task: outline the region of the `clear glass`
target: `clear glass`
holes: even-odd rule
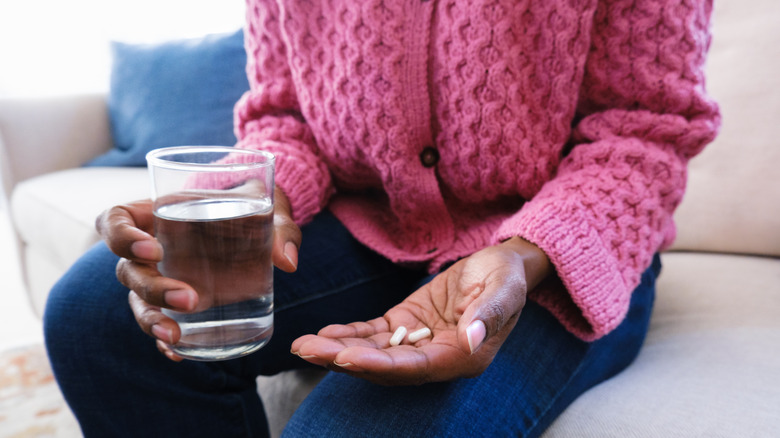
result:
[[[205,361],[226,360],[246,355],[259,349],[269,341],[273,331],[273,268],[271,258],[273,230],[274,157],[269,153],[222,146],[181,146],[154,150],[146,155],[151,179],[155,234],[164,251],[163,260],[157,266],[164,276],[187,282],[198,292],[199,302],[194,311],[186,313],[163,309],[164,313],[178,322],[182,332],[181,340],[170,348],[184,358]]]

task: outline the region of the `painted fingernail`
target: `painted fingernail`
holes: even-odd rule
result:
[[[172,351],[168,350],[165,352],[165,356],[169,359],[175,362],[181,362],[182,360],[183,359]]]
[[[152,240],[141,240],[134,242],[131,246],[131,251],[136,257],[148,260],[157,260],[161,258],[161,250],[160,245],[156,242]]]
[[[303,359],[311,359],[317,357],[316,355],[301,355],[300,352],[294,351],[291,350],[291,354],[295,355]]]
[[[297,269],[298,254],[298,250],[295,244],[291,242],[286,242],[284,249],[284,255],[291,264]]]
[[[324,367],[328,366],[329,362],[323,359],[322,359],[315,355],[302,355],[298,352],[291,352],[291,353],[312,364]]]
[[[475,320],[469,325],[466,330],[467,338],[471,354],[474,354],[477,350],[482,344],[485,338],[486,334],[486,328],[483,322],[479,320]]]
[[[195,299],[195,291],[184,289],[182,290],[173,290],[165,292],[164,299],[165,303],[174,308],[182,310],[188,311],[194,308]]]
[[[172,331],[163,327],[158,324],[154,324],[151,329],[153,335],[158,339],[168,344],[172,344]]]
[[[347,370],[356,372],[360,372],[364,371],[362,368],[358,367],[353,364],[348,362],[342,364],[335,361],[334,360],[333,364],[339,367]]]
[[[133,240],[141,240],[154,239],[154,237],[141,229],[137,228],[130,228],[129,230],[132,235]]]

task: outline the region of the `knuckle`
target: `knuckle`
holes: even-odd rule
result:
[[[118,280],[125,286],[133,291],[144,301],[149,301],[154,297],[155,291],[154,282],[144,276],[142,272],[138,272],[138,265],[130,260],[122,258],[117,264],[116,272]]]
[[[492,303],[488,305],[487,311],[491,317],[485,319],[486,327],[489,336],[496,333],[506,324],[507,320],[507,313],[505,308],[499,303]]]
[[[155,323],[160,319],[160,312],[156,309],[148,305],[144,302],[140,307],[138,316],[141,320],[145,322],[150,326]]]
[[[105,211],[99,214],[95,219],[94,226],[96,231],[102,236],[104,227],[103,226]]]
[[[149,302],[153,300],[154,296],[154,290],[149,283],[145,282],[137,282],[134,288],[136,292],[145,302]]]
[[[96,226],[99,231],[107,232],[110,231],[112,218],[119,214],[121,210],[118,206],[114,206],[110,208],[103,211],[97,216],[96,221]]]
[[[295,225],[290,217],[286,214],[277,212],[274,216],[274,223],[276,227],[283,228],[288,228]]]
[[[288,218],[285,221],[284,227],[290,232],[293,233],[297,234],[301,233],[299,228],[292,219]]]
[[[302,235],[300,229],[294,221],[290,218],[286,216],[280,216],[276,215],[274,219],[274,223],[277,231],[287,239],[295,241],[300,241]]]
[[[129,291],[128,299],[132,311],[137,323],[147,332],[151,335],[150,328],[162,319],[162,315],[158,308],[152,306],[145,301],[134,291]]]
[[[115,270],[115,274],[117,278],[122,284],[127,286],[128,264],[130,263],[128,259],[121,258],[117,263]]]

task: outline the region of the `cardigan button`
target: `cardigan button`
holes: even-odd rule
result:
[[[424,148],[420,155],[420,159],[423,166],[427,168],[431,168],[437,164],[440,158],[438,150],[434,148],[429,146],[429,147]]]

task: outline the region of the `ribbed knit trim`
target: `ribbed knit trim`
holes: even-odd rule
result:
[[[567,209],[566,201],[559,203],[546,203],[538,206],[530,202],[517,214],[503,224],[496,234],[496,238],[501,240],[516,236],[520,236],[537,245],[547,254],[559,277],[569,294],[560,295],[536,296],[535,300],[548,309],[574,334],[585,340],[594,340],[609,332],[619,324],[627,311],[630,300],[631,288],[626,285],[622,278],[615,258],[603,243],[597,231],[588,225],[588,220],[575,208]],[[580,322],[583,317],[587,325]]]

